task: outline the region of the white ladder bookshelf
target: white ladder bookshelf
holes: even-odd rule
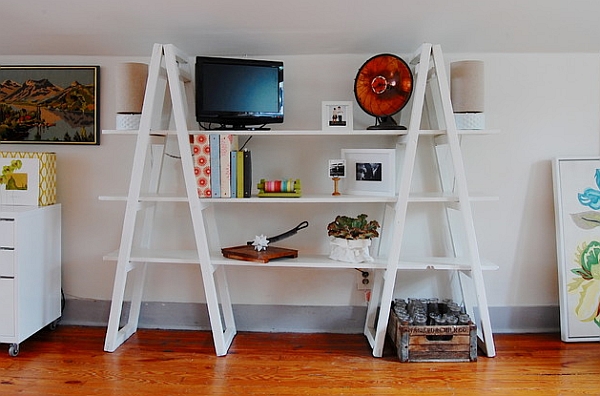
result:
[[[106,255],[105,260],[117,260],[110,314],[104,348],[111,353],[137,331],[147,264],[193,264],[200,268],[215,349],[218,356],[226,355],[237,332],[225,269],[232,266],[254,266],[258,264],[221,257],[219,244],[214,235],[217,224],[214,218],[214,206],[231,202],[256,205],[274,202],[294,204],[313,203],[336,205],[343,203],[375,202],[387,206],[383,227],[391,230],[391,241],[373,263],[360,263],[361,268],[375,270],[375,282],[371,300],[368,307],[364,331],[376,357],[382,356],[390,305],[394,295],[396,274],[401,270],[421,270],[433,268],[461,274],[461,290],[472,284],[476,297],[464,303],[472,316],[478,310],[481,344],[488,357],[495,355],[484,285],[471,208],[471,201],[481,199],[468,194],[459,136],[483,133],[479,131],[456,131],[440,46],[423,44],[411,62],[415,69],[416,79],[408,131],[352,131],[343,135],[397,135],[404,152],[398,197],[348,196],[333,198],[327,194],[303,197],[292,200],[273,198],[256,198],[236,199],[198,198],[189,138],[190,134],[206,132],[192,129],[192,88],[190,58],[172,45],[154,44],[139,131],[107,131],[103,133],[137,134],[129,191],[126,197],[100,197],[106,200],[126,200],[126,207],[119,251]],[[409,260],[402,256],[403,227],[410,202],[425,202],[446,203],[449,233],[452,238],[452,250],[447,257],[424,258]],[[195,250],[155,250],[152,243],[152,229],[156,205],[165,202],[188,203],[194,235]],[[411,192],[417,147],[421,136],[436,136],[439,170],[442,189],[439,194],[422,196]],[[156,139],[162,139],[163,144],[175,140],[180,156],[185,188],[184,196],[159,194],[164,148],[152,152]],[[327,255],[302,255],[295,259],[274,260],[260,267],[286,267],[354,269],[356,264],[330,260]],[[297,136],[314,135],[324,136],[341,134],[337,132],[311,131],[266,131],[252,134]],[[420,129],[427,98],[431,99],[429,115],[436,114],[430,123],[439,129]],[[128,279],[132,287],[129,313],[121,323]],[[164,106],[170,111],[174,131],[164,124]],[[465,237],[453,236],[460,231]]]

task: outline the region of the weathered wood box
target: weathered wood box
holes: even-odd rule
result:
[[[401,362],[472,362],[477,360],[477,326],[471,322],[465,325],[435,325],[415,326],[401,323],[392,309],[388,326],[388,334],[394,343]]]

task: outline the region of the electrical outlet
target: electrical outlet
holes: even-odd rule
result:
[[[357,274],[357,286],[358,290],[368,290],[372,289],[373,278],[373,274],[372,271],[366,270],[360,270]]]

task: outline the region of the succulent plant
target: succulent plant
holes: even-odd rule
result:
[[[380,236],[377,230],[380,226],[376,220],[367,221],[367,214],[361,214],[355,218],[351,217],[338,215],[334,221],[328,224],[327,228],[328,232],[328,236],[332,236],[338,238],[353,240],[360,239],[370,239]]]

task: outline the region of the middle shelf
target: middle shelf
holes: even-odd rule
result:
[[[274,260],[265,263],[228,259],[217,253],[213,253],[210,261],[214,265],[237,266],[272,267],[307,268],[341,268],[386,269],[388,264],[387,259],[382,257],[375,258],[373,262],[351,263],[332,260],[326,255],[302,255],[297,258],[289,258]],[[197,250],[167,250],[134,248],[131,253],[130,262],[182,264],[200,264]],[[408,257],[401,259],[397,265],[397,270],[424,270],[428,269],[443,270],[458,270],[467,271],[472,268],[463,258],[441,257]],[[116,261],[118,257],[118,249],[102,257],[106,261]],[[497,270],[498,266],[492,263],[483,261],[482,270]]]

